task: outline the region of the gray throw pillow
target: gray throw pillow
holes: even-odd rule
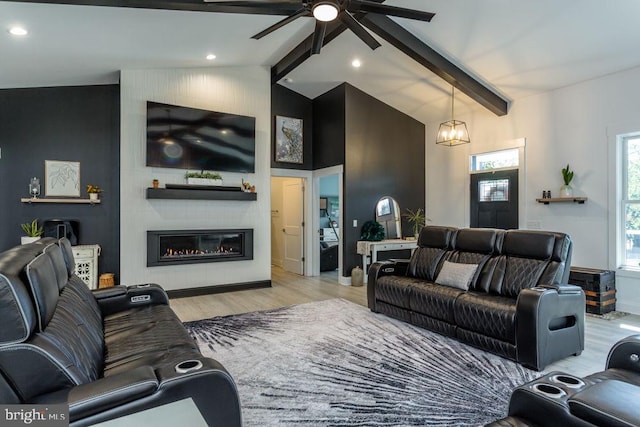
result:
[[[448,286],[464,290],[468,290],[472,279],[477,269],[478,265],[476,264],[464,264],[445,261],[443,266],[435,281],[436,284]]]

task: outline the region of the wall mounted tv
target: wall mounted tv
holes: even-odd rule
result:
[[[255,118],[251,117],[164,104],[147,101],[147,130],[146,165],[153,167],[175,168],[196,170],[255,173]]]

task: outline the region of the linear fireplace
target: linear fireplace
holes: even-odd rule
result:
[[[147,231],[147,267],[154,266],[199,263],[248,260],[253,260],[253,229],[223,229],[221,230],[173,230]]]

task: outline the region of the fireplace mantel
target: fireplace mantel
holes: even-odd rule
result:
[[[151,188],[146,188],[146,199],[171,199],[194,200],[228,200],[251,201],[257,200],[257,193],[244,192],[240,191],[203,190],[199,189],[183,189]]]

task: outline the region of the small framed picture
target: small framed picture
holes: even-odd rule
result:
[[[80,162],[49,160],[45,160],[45,197],[80,197]]]
[[[281,116],[276,116],[275,121],[275,162],[303,164],[303,119],[285,117]]]

